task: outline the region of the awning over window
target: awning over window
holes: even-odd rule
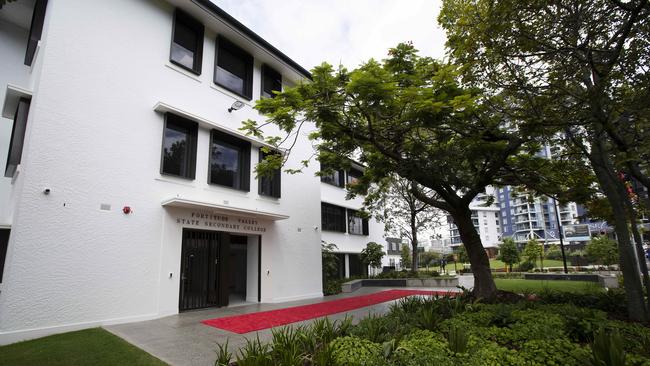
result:
[[[191,209],[203,209],[230,215],[237,216],[251,217],[275,221],[287,219],[290,217],[289,216],[271,212],[247,209],[218,204],[210,202],[193,200],[177,197],[165,200],[160,204],[164,207],[173,207]]]
[[[28,90],[12,84],[8,84],[6,91],[5,98],[2,109],[2,116],[9,119],[13,120],[20,99],[23,98],[31,99],[32,92]]]

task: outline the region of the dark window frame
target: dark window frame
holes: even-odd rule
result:
[[[208,184],[249,192],[250,188],[251,143],[248,141],[218,130],[214,129],[211,132],[209,149],[208,168]],[[240,183],[238,187],[212,182],[212,149],[215,142],[218,142],[227,147],[234,148],[240,150],[239,158],[240,174],[239,179]]]
[[[217,36],[215,47],[215,57],[213,83],[247,100],[252,100],[253,77],[254,57],[244,50],[222,36]],[[243,82],[244,89],[242,93],[227,86],[217,81],[219,62],[219,52],[222,47],[232,54],[240,59],[244,64],[246,75],[244,75]]]
[[[198,132],[198,124],[196,122],[171,113],[166,113],[163,129],[161,151],[160,175],[171,176],[185,179],[194,180],[196,176],[197,148]],[[187,154],[185,163],[187,167],[185,173],[178,174],[166,172],[164,163],[166,130],[170,124],[187,129],[188,133],[187,146]]]
[[[323,202],[321,202],[321,229],[324,231],[347,233],[347,223],[346,208]],[[333,217],[326,216],[326,208],[337,210],[341,213],[337,217]]]
[[[334,172],[338,172],[338,182],[330,182],[323,179],[328,175],[325,176],[321,174],[320,177],[321,182],[327,184],[337,187],[342,188],[344,188],[346,179],[345,177],[345,173],[343,169],[332,169],[334,174]],[[329,169],[326,165],[321,163],[321,167],[320,169],[321,171]]]
[[[10,229],[0,229],[0,283],[4,282],[3,281],[3,275],[6,258],[6,254],[7,254],[9,242],[11,231]]]
[[[282,92],[282,75],[277,71],[271,67],[263,63],[261,70],[261,81],[260,96],[263,98],[273,98],[277,95],[272,92],[274,91]],[[267,77],[265,76],[270,76],[274,81],[272,82],[276,85],[267,85]],[[273,88],[277,86],[277,89]]]
[[[170,47],[170,52],[169,61],[173,64],[178,66],[196,75],[200,75],[202,71],[202,61],[204,37],[204,25],[186,13],[179,9],[176,9],[174,14]],[[172,51],[176,33],[177,25],[179,22],[196,33],[197,43],[195,46],[196,50],[194,51],[193,66],[190,68],[183,64],[172,59]]]
[[[28,66],[32,65],[38,44],[41,38],[44,25],[44,22],[48,0],[36,0],[32,16],[29,35],[27,41],[26,53],[25,55],[24,64]]]
[[[275,169],[272,177],[260,176],[258,179],[258,193],[261,195],[276,198],[281,198],[281,169]],[[259,162],[263,161],[266,156],[270,154],[281,154],[278,152],[272,152],[268,154],[264,153],[260,147],[259,152]]]
[[[27,124],[29,114],[31,99],[23,97],[19,99],[14,116],[6,163],[4,176],[9,178],[13,177],[19,164],[21,163],[24,146]]]
[[[363,217],[359,215],[357,210],[349,209],[346,210],[347,218],[347,230],[348,234],[352,235],[367,236],[369,235],[369,228],[368,219]],[[361,233],[356,233],[351,231],[350,228],[350,218],[352,217],[356,217],[361,219],[362,223],[362,228]]]

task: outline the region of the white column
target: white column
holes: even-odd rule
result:
[[[350,276],[349,256],[349,254],[346,253],[345,256],[344,265],[345,263],[345,278],[349,278]]]

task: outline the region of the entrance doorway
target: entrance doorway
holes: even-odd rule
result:
[[[232,305],[245,302],[246,301],[247,283],[247,255],[248,237],[231,235],[230,251],[230,255],[228,263],[229,269],[229,304]]]
[[[259,266],[255,266],[251,260],[259,257],[259,245],[251,245],[260,243],[259,237],[253,236],[238,235],[225,232],[188,229],[183,229],[181,257],[181,270],[179,304],[179,311],[183,311],[211,307],[227,306],[231,304],[246,302],[248,286],[255,292],[259,292],[260,284],[259,276],[248,279],[248,269],[252,266],[259,274]]]

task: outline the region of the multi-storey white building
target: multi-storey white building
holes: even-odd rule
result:
[[[362,264],[359,255],[369,242],[375,242],[386,247],[387,243],[384,238],[384,226],[373,218],[366,218],[358,213],[363,205],[363,198],[358,196],[351,200],[346,199],[345,185],[350,184],[363,175],[363,166],[353,161],[350,170],[335,170],[329,174],[321,176],[321,194],[322,240],[328,243],[334,243],[337,247],[337,255],[339,259],[339,274],[340,278],[359,276],[367,274],[368,268]],[[390,265],[389,256],[384,256],[382,264],[386,266]]]
[[[185,310],[244,302],[277,302],[322,296],[321,240],[336,243],[343,256],[344,276],[359,272],[357,255],[369,240],[382,243],[383,226],[354,215],[362,200],[346,201],[344,189],[320,182],[317,163],[292,176],[278,171],[271,177],[257,178],[254,171],[266,142],[240,133],[241,120],[264,120],[252,107],[258,98],[272,97],[274,91],[311,78],[306,70],[208,0],[133,1],[17,0],[0,8],[0,102],[3,108],[0,123],[0,161],[7,161],[0,183],[0,344],[78,328],[155,318]],[[287,165],[296,166],[313,151],[306,131],[293,149]],[[271,125],[263,131],[269,135],[281,133]],[[355,171],[349,171],[346,179],[354,179]]]

